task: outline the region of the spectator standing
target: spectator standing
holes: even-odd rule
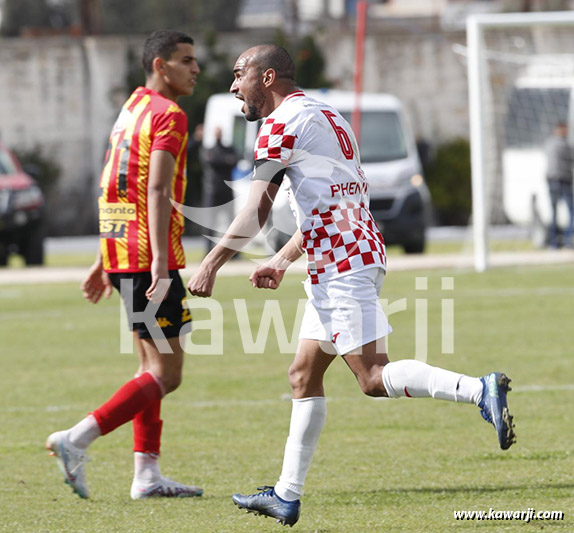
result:
[[[224,145],[222,139],[223,135],[221,127],[216,127],[215,132],[215,145],[210,148],[203,148],[200,152],[200,156],[203,167],[203,207],[213,208],[210,220],[210,226],[206,235],[207,239],[207,253],[214,247],[213,237],[222,236],[234,218],[233,190],[227,182],[231,181],[233,169],[237,163],[238,158],[233,147]]]
[[[546,175],[551,203],[552,215],[549,229],[548,240],[550,247],[558,248],[560,244],[558,237],[559,233],[557,215],[558,204],[562,199],[566,203],[569,213],[569,221],[561,243],[564,247],[573,248],[572,238],[574,227],[573,165],[574,157],[572,146],[568,143],[568,127],[566,123],[559,123],[555,128],[553,134],[547,141],[545,147],[545,152],[547,164]]]

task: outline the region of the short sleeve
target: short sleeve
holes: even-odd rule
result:
[[[172,104],[165,112],[161,112],[154,115],[153,120],[153,133],[151,151],[158,150],[162,150],[170,152],[175,158],[180,154],[182,147],[187,135],[188,124],[187,115],[178,107]]]
[[[288,165],[288,163],[291,158],[297,136],[294,124],[282,122],[274,118],[269,118],[261,125],[255,145],[254,157],[255,161],[262,160],[273,160],[282,162],[284,165]]]

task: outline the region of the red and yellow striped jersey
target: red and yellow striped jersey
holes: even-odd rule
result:
[[[99,216],[100,245],[104,269],[108,272],[141,272],[150,270],[152,255],[149,237],[147,203],[150,156],[153,150],[164,150],[169,152],[177,159],[172,182],[172,200],[183,204],[186,186],[186,166],[188,131],[187,116],[177,104],[154,91],[140,86],[132,94],[124,105],[111,133],[100,183]],[[181,239],[184,227],[184,216],[172,208],[169,232],[168,266],[170,270],[183,268],[186,264]]]

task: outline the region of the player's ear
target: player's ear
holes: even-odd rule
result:
[[[268,86],[272,85],[276,78],[276,73],[274,69],[268,68],[263,74],[263,83],[265,87],[270,87]]]
[[[164,60],[160,57],[155,57],[152,64],[153,66],[153,71],[158,73],[163,74],[165,73],[165,69]]]

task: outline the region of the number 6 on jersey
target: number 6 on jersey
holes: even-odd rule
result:
[[[321,110],[330,123],[334,130],[337,136],[342,152],[346,159],[351,160],[354,156],[354,152],[351,141],[347,132],[342,126],[338,126],[333,119],[337,115],[331,111],[327,110]]]

